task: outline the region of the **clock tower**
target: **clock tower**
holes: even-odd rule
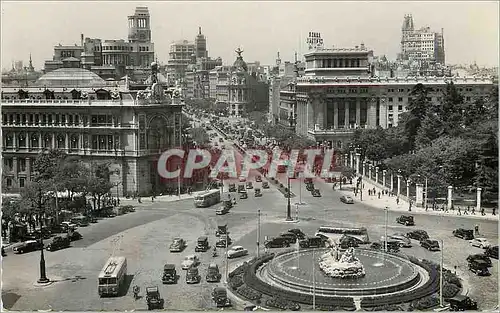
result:
[[[129,42],[136,42],[147,43],[151,42],[151,38],[150,17],[149,12],[147,7],[137,7],[133,16],[128,16],[128,27],[129,31],[128,34],[128,38]]]

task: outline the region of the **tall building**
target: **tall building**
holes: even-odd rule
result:
[[[39,153],[47,149],[58,149],[64,151],[70,155],[77,156],[86,164],[105,162],[111,164],[110,182],[114,184],[113,193],[118,192],[120,196],[130,195],[136,192],[144,194],[154,190],[161,191],[160,183],[156,163],[161,153],[169,148],[182,146],[183,141],[181,131],[182,102],[175,91],[165,91],[161,85],[157,83],[157,65],[152,63],[150,73],[151,87],[145,91],[134,91],[129,89],[126,81],[119,84],[106,81],[93,72],[80,68],[60,68],[44,75],[32,86],[19,86],[3,87],[1,96],[2,128],[3,190],[7,192],[17,192],[27,185],[33,174],[33,162]]]
[[[207,44],[205,36],[202,34],[201,27],[199,27],[199,32],[195,39],[196,56],[197,60],[199,58],[208,58]]]
[[[170,44],[169,60],[167,62],[167,78],[170,84],[175,84],[176,81],[183,81],[186,73],[188,69],[188,65],[196,62],[195,48],[195,44],[187,40],[180,40],[174,42]]]
[[[401,48],[401,54],[400,58],[403,60],[415,60],[422,64],[438,64],[445,65],[444,31],[442,28],[440,33],[438,32],[431,31],[430,27],[424,27],[417,29],[415,29],[412,15],[405,15],[402,27]]]

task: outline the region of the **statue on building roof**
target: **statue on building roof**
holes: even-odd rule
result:
[[[245,51],[243,50],[239,47],[234,51],[238,54],[238,58],[241,58],[242,56],[241,54]]]

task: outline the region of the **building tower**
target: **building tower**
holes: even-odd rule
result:
[[[279,67],[281,63],[281,60],[279,50],[277,53],[276,63],[276,67],[277,66]]]
[[[404,60],[407,56],[407,43],[410,39],[410,38],[414,31],[414,26],[413,19],[411,14],[404,15],[404,19],[402,27],[401,50],[401,55]]]
[[[151,38],[150,17],[149,12],[147,7],[137,7],[133,15],[128,17],[128,30],[129,28],[128,38],[129,42],[138,42],[147,43],[151,42]]]
[[[202,34],[201,27],[199,27],[199,32],[195,39],[196,58],[208,58],[208,56],[206,40],[205,36]]]
[[[34,69],[32,61],[32,56],[30,52],[29,64],[28,69],[29,72],[34,72]]]

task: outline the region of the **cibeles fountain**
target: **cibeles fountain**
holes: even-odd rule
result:
[[[366,273],[363,265],[360,260],[356,257],[354,248],[349,248],[341,255],[339,243],[329,239],[329,247],[331,250],[323,254],[319,259],[319,268],[328,276],[334,278],[343,278],[355,279],[364,277]]]

